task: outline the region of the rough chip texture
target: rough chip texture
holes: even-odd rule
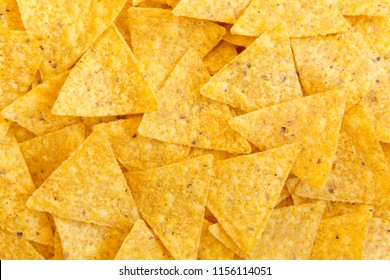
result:
[[[24,30],[23,23],[22,23],[20,15],[18,6],[16,0],[2,0],[0,3],[0,30]]]
[[[365,246],[363,254],[362,259],[369,260],[390,260],[390,221],[374,217],[371,221],[369,225],[367,240]]]
[[[0,229],[0,260],[42,260],[44,259],[34,248],[27,240],[22,237],[15,234],[2,229]]]

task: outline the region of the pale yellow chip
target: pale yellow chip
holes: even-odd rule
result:
[[[64,116],[55,116],[51,114],[51,110],[61,88],[68,75],[67,72],[53,79],[45,82],[36,87],[23,96],[18,99],[1,111],[2,116],[10,120],[27,129],[37,135],[40,135],[54,131],[76,123],[81,122],[80,118]]]
[[[218,240],[227,248],[232,251],[241,258],[245,258],[246,257],[245,253],[241,251],[231,238],[227,234],[217,222],[216,224],[210,225],[208,229],[209,229],[210,233]]]
[[[94,223],[98,225],[129,228],[135,221],[138,217],[136,206],[121,170],[112,151],[108,140],[102,133],[94,132],[87,139],[67,160],[62,163],[28,200],[27,204],[29,208],[51,213],[59,217],[89,223]]]
[[[20,143],[31,139],[35,137],[36,137],[35,134],[25,128],[21,126],[16,123],[12,122],[9,128],[9,133],[14,135],[18,143]]]
[[[308,184],[302,184],[295,189],[295,193],[300,196],[335,201],[355,203],[390,204],[390,169],[380,145],[375,132],[372,121],[363,103],[360,103],[346,112],[343,120],[333,167],[328,179],[323,187],[319,189],[313,187]]]
[[[251,111],[297,98],[302,97],[302,93],[295,67],[293,56],[288,38],[273,38],[267,35],[262,35],[244,51],[216,74],[202,87],[201,93],[208,98],[222,102],[245,111]]]
[[[128,171],[144,171],[151,168],[155,168],[183,160],[187,157],[191,147],[166,143],[144,137],[138,134],[138,127],[143,117],[136,117],[104,124],[96,125],[93,131],[102,131],[107,135],[114,153],[117,158]]]
[[[33,248],[45,259],[48,260],[53,258],[54,254],[54,249],[53,245],[43,245],[32,241],[28,241]]]
[[[54,216],[56,226],[61,242],[63,255],[65,260],[113,260],[122,243],[129,231],[129,229],[120,229],[113,227],[102,226],[64,219]]]
[[[362,259],[369,260],[390,260],[390,221],[388,220],[373,217],[369,225],[367,239],[365,245],[363,254]]]
[[[301,148],[297,142],[293,144],[284,146],[279,148],[253,154],[215,162],[213,170],[214,175],[211,181],[208,199],[207,206],[217,219],[219,224],[244,254],[249,255],[253,252],[258,238],[261,234],[266,224],[271,209],[275,206],[290,171]]]
[[[173,15],[180,16],[209,20],[213,21],[229,23],[234,24],[238,18],[240,16],[251,1],[252,0],[233,0],[229,1],[223,0],[181,0],[175,7],[173,11]]]
[[[366,241],[368,228],[372,215],[371,211],[363,211],[354,213],[348,214],[322,220],[318,230],[317,234],[311,254],[311,259],[318,260],[358,260],[362,258],[364,247]]]
[[[49,41],[43,45],[44,55],[40,69],[43,79],[48,80],[68,70],[77,62],[80,57],[115,19],[122,9],[125,4],[126,0],[118,0],[114,1],[106,0],[74,0],[70,1],[56,0],[51,1],[31,0],[17,0],[19,7],[23,23],[26,29],[35,32],[38,30],[44,35],[48,37]]]
[[[315,1],[307,0],[281,0],[277,1],[271,0],[253,0],[240,18],[235,23],[231,30],[232,34],[237,34],[249,36],[258,36],[272,29],[281,24],[287,26],[290,37],[301,37],[345,32],[349,28],[349,24],[344,18],[336,6],[328,0],[319,0]]]
[[[234,45],[242,47],[246,47],[245,48],[252,44],[256,39],[256,37],[251,37],[242,35],[232,34],[230,31],[232,25],[226,25],[228,24],[222,26],[224,26],[226,30],[226,33],[224,37],[223,36],[223,40]]]
[[[323,185],[331,169],[337,145],[337,141],[344,111],[344,92],[341,90],[336,90],[297,99],[240,116],[233,119],[230,122],[231,127],[262,150],[276,147],[290,143],[300,141],[303,145],[303,149],[299,156],[291,172],[301,179],[319,188]]]
[[[362,1],[352,0],[336,0],[336,4],[339,9],[343,15],[350,16],[358,16],[362,15],[373,16],[389,16],[390,10],[390,0],[366,0]]]
[[[249,153],[251,150],[249,143],[241,136],[229,127],[228,123],[233,116],[227,105],[209,100],[200,95],[200,88],[209,78],[209,74],[205,68],[197,52],[190,50],[183,57],[179,62],[165,83],[163,87],[156,95],[159,105],[158,111],[150,113],[145,113],[138,130],[141,135],[162,141],[172,143],[207,149],[223,150],[232,153]]]
[[[212,76],[216,73],[237,56],[237,51],[234,45],[231,44],[226,42],[223,42],[218,46],[204,58],[204,63],[207,69]]]
[[[168,260],[169,258],[163,247],[150,230],[142,219],[138,219],[135,223],[129,234],[128,234],[115,257],[115,260]]]
[[[207,198],[212,170],[213,157],[210,155],[196,158],[192,160],[180,163],[169,165],[156,169],[150,169],[143,173],[127,173],[126,177],[133,194],[139,210],[144,220],[150,225],[154,232],[174,258],[178,260],[187,259],[196,259],[198,254],[199,244],[202,229]]]
[[[23,24],[20,15],[18,5],[16,1],[17,0],[1,0],[0,5],[0,30],[24,30]]]
[[[129,8],[129,23],[132,40],[132,48],[134,53],[145,72],[153,90],[157,91],[162,85],[179,60],[189,48],[195,48],[200,54],[202,58],[208,54],[218,43],[222,38],[226,32],[224,28],[218,25],[208,21],[174,16],[170,10],[158,9],[153,9]]]
[[[24,142],[20,143],[20,148],[29,170],[36,187],[38,187],[50,176],[52,172],[60,166],[69,156],[85,139],[85,128],[84,124],[80,123],[65,128],[61,130],[40,136]]]
[[[330,201],[326,201],[326,208],[323,214],[322,219],[326,219],[346,214],[360,212],[364,211],[366,212],[368,211],[373,212],[374,207],[371,205],[355,203],[335,202]]]
[[[14,233],[11,233],[5,230],[0,229],[0,260],[42,260],[44,259],[34,248],[27,240],[20,236]]]

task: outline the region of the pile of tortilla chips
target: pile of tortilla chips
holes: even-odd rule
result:
[[[0,259],[105,260],[221,260],[390,259],[390,0],[353,1],[349,0],[214,0],[116,0],[76,0],[72,1],[2,0],[0,4]]]

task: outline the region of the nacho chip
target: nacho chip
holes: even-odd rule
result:
[[[245,258],[245,253],[241,251],[231,238],[227,234],[217,222],[216,224],[210,225],[208,229],[209,229],[210,233],[218,240],[227,248],[232,251],[236,254],[241,258]]]
[[[290,194],[285,184],[276,202],[276,206],[277,205],[283,201],[290,197]]]
[[[51,175],[34,193],[27,202],[29,208],[54,214],[56,216],[83,222],[94,223],[98,225],[126,228],[130,227],[134,223],[138,216],[135,203],[126,184],[126,181],[111,149],[108,139],[101,133],[95,132],[65,161]]]
[[[43,45],[44,53],[44,57],[40,69],[42,77],[45,81],[54,77],[70,69],[80,57],[92,44],[115,19],[122,9],[125,4],[126,0],[119,0],[115,1],[105,0],[76,0],[68,1],[56,0],[52,1],[30,0],[18,0],[19,7],[23,23],[26,29],[33,31],[39,30],[43,34],[49,38],[49,41]]]
[[[324,183],[331,169],[337,145],[338,136],[344,110],[344,92],[340,90],[336,91],[328,92],[297,99],[240,116],[231,120],[230,123],[231,127],[262,150],[276,147],[290,143],[299,141],[303,143],[303,148],[292,170],[293,174],[316,187],[321,187]]]
[[[10,126],[10,122],[6,120],[2,117],[0,115],[0,137],[4,137],[7,133],[9,130]]]
[[[181,0],[173,10],[173,14],[177,16],[181,16],[208,20],[229,23],[234,24],[238,18],[249,4],[251,0],[234,0],[230,1],[220,0]]]
[[[65,73],[36,87],[29,92],[12,103],[1,111],[2,116],[16,123],[37,135],[41,135],[47,133],[52,132],[70,125],[80,122],[80,118],[70,117],[55,116],[51,114],[52,107],[62,86],[68,75],[69,74]]]
[[[343,15],[350,16],[358,16],[362,15],[373,16],[388,16],[390,9],[390,0],[366,0],[362,1],[350,0],[337,0],[336,3],[337,6]]]
[[[249,153],[251,149],[250,146],[242,136],[232,130],[228,125],[229,120],[233,117],[229,109],[226,105],[206,99],[200,95],[200,87],[209,79],[209,75],[202,62],[197,52],[190,50],[183,57],[177,65],[165,83],[163,87],[156,95],[159,103],[159,107],[158,111],[150,113],[145,113],[138,130],[141,135],[166,142],[208,149],[224,150],[233,153]]]
[[[372,122],[368,113],[362,102],[346,112],[342,125],[335,158],[331,172],[325,185],[320,189],[315,188],[307,184],[303,184],[295,189],[295,193],[301,196],[336,201],[355,203],[390,204],[390,173],[389,166],[376,136]]]
[[[138,127],[143,117],[135,117],[124,120],[120,120],[106,124],[101,124],[94,127],[94,131],[102,131],[107,135],[114,153],[117,158],[129,172],[138,171],[144,171],[151,168],[155,168],[183,160],[187,157],[187,156],[191,147],[166,143],[144,137],[138,134]]]
[[[14,135],[18,143],[20,143],[31,139],[37,136],[33,133],[21,126],[16,123],[12,122],[9,128],[9,133]]]
[[[373,206],[365,204],[351,203],[338,202],[326,201],[326,208],[323,214],[322,218],[325,219],[343,215],[346,214],[359,212],[364,211],[368,211],[373,212]]]
[[[147,0],[133,0],[132,3],[133,6],[137,6],[142,3],[147,2],[151,2]],[[164,4],[168,4],[167,1],[168,0],[154,0],[154,2]]]
[[[252,44],[256,39],[256,37],[252,37],[240,35],[232,34],[230,31],[232,25],[223,25],[226,29],[226,33],[224,37],[223,36],[223,40],[234,45],[238,46],[245,47],[245,48]]]
[[[22,237],[15,234],[2,229],[0,229],[0,260],[41,260],[45,259],[27,242],[27,240]]]
[[[129,26],[132,38],[132,45],[133,51],[143,69],[144,69],[152,89],[156,91],[160,88],[169,74],[188,48],[195,48],[200,54],[202,58],[205,56],[215,47],[225,34],[225,28],[208,21],[194,19],[174,16],[171,11],[162,9],[151,9],[129,8]]]
[[[115,260],[166,260],[170,258],[166,253],[160,241],[155,238],[153,234],[142,219],[138,219],[135,223],[129,234],[128,234],[115,257]]]
[[[58,232],[59,231],[55,231],[54,240],[54,253],[53,260],[65,260],[64,255],[63,257],[62,246],[61,241]]]
[[[254,249],[258,238],[261,234],[264,228],[271,209],[275,206],[290,171],[301,148],[298,143],[289,145],[259,153],[243,156],[221,161],[215,161],[213,170],[214,175],[211,181],[208,199],[207,206],[217,219],[219,224],[244,254],[250,255]]]
[[[212,154],[214,158],[214,160],[222,160],[226,159],[237,156],[229,153],[225,151],[212,150],[208,149],[196,148],[191,148],[190,152],[188,156],[189,159],[198,157],[203,155]]]
[[[201,89],[201,93],[208,98],[219,101],[248,112],[268,106],[297,98],[302,96],[302,92],[297,74],[295,68],[293,57],[288,38],[283,39],[279,38],[272,38],[267,35],[262,35],[251,45],[244,51],[210,79]]]
[[[20,148],[36,187],[40,186],[51,174],[56,169],[60,166],[62,162],[66,160],[69,156],[85,139],[85,128],[84,124],[80,123],[55,132],[43,135],[21,143]]]
[[[282,23],[287,27],[290,37],[301,37],[345,32],[349,28],[349,24],[343,17],[335,5],[329,1],[325,0],[314,1],[308,0],[281,0],[277,1],[271,0],[253,0],[240,18],[235,23],[231,30],[232,34],[237,34],[256,37],[274,28]]]
[[[362,211],[322,220],[318,230],[317,235],[311,254],[311,259],[320,260],[356,260],[361,259],[366,240],[369,223],[371,219],[372,213],[368,211]]]
[[[171,7],[175,7],[179,2],[181,0],[166,0],[167,4],[171,6]]]
[[[223,42],[218,46],[210,53],[204,58],[204,63],[207,69],[212,76],[216,73],[227,64],[234,59],[237,55],[237,51],[234,45],[230,44],[226,42]]]
[[[118,117],[116,116],[109,116],[105,117],[82,117],[82,119],[83,123],[91,129],[97,124],[105,123],[109,123],[114,121],[118,119]]]
[[[66,260],[110,260],[114,258],[118,251],[129,230],[130,229],[120,229],[113,227],[109,227],[63,219],[55,216],[54,218],[62,246],[63,255]]]
[[[129,23],[128,22],[128,10],[132,5],[132,0],[127,0],[126,3],[117,17],[116,22],[115,20],[115,25],[127,43],[130,48],[131,48],[131,36],[128,27]]]
[[[23,24],[20,15],[18,5],[16,1],[17,0],[2,0],[0,4],[0,30],[24,30]]]
[[[150,1],[152,0],[146,0],[137,5],[136,6],[140,8],[156,8],[167,9],[171,9],[171,7],[170,6],[163,3],[161,3],[165,0]],[[160,1],[162,2],[159,2]]]
[[[43,245],[32,241],[28,241],[33,248],[45,259],[51,259],[54,255],[54,247],[51,245]]]
[[[213,162],[213,157],[209,155],[184,162],[165,166],[157,169],[150,169],[143,173],[126,173],[126,178],[132,191],[139,210],[144,220],[148,223],[170,253],[176,259],[196,259],[198,252],[199,242],[201,234]]]
[[[368,230],[367,241],[366,241],[363,254],[362,259],[367,260],[390,260],[390,221],[374,217],[370,222]]]

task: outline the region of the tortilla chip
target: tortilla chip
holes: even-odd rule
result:
[[[85,125],[82,123],[67,127],[61,130],[40,136],[21,143],[20,146],[21,151],[28,167],[32,178],[37,187],[41,185],[52,173],[56,169],[66,160],[69,156],[85,139]]]
[[[210,225],[208,229],[209,229],[210,233],[218,240],[227,248],[232,251],[236,254],[241,258],[245,258],[245,253],[241,251],[231,238],[227,234],[217,222],[216,224]]]
[[[0,4],[0,30],[24,30],[23,24],[20,15],[18,5],[16,1],[17,0],[2,0]]]
[[[64,219],[54,216],[55,222],[62,245],[63,255],[66,260],[112,260],[117,253],[129,230],[130,229],[120,229],[113,227],[107,227]]]
[[[150,2],[152,1],[144,0],[133,0],[132,3],[133,6],[137,6],[142,3],[146,2]],[[167,4],[167,0],[154,0],[151,2],[154,2],[162,4]]]
[[[10,122],[6,120],[2,117],[0,115],[0,137],[4,137],[7,133],[9,130],[10,126]]]
[[[324,183],[331,169],[337,145],[337,141],[344,111],[344,93],[341,89],[297,99],[240,116],[231,120],[230,123],[231,127],[262,150],[276,147],[290,143],[300,141],[303,145],[302,151],[298,157],[292,170],[293,174],[316,187],[321,187]]]
[[[286,186],[286,182],[280,194],[278,200],[277,198],[276,205],[277,205],[289,197],[290,197],[290,193],[287,187]]]
[[[390,204],[390,169],[375,133],[373,125],[369,115],[363,103],[359,103],[348,111],[345,114],[341,129],[334,163],[331,172],[325,185],[320,189],[315,188],[307,184],[303,184],[295,189],[295,193],[301,196],[326,200],[356,203],[379,204]]]
[[[238,46],[245,47],[245,48],[252,44],[256,39],[256,37],[251,37],[240,35],[232,34],[230,31],[232,25],[225,24],[227,25],[222,25],[225,27],[226,31],[226,33],[224,37],[223,36],[223,40],[234,45]]]
[[[231,159],[215,162],[213,170],[214,175],[211,181],[208,199],[207,206],[217,219],[219,224],[232,239],[233,241],[245,255],[250,255],[254,249],[258,238],[261,234],[266,224],[271,209],[275,206],[290,171],[301,148],[299,143],[289,145],[259,153],[237,157]]]
[[[135,222],[133,227],[121,246],[114,260],[168,260],[169,258],[164,249],[162,245],[154,236],[143,220],[139,219]]]
[[[207,69],[212,76],[216,73],[237,56],[237,51],[234,45],[231,44],[226,42],[223,42],[218,46],[210,53],[204,58],[204,63]]]
[[[121,227],[129,227],[134,223],[138,216],[136,206],[128,188],[124,177],[112,151],[108,140],[102,133],[94,132],[68,159],[61,164],[27,201],[27,206],[32,209],[48,212],[60,217],[88,223],[93,223],[104,226]]]
[[[52,107],[62,86],[68,75],[69,74],[65,73],[36,87],[29,92],[12,103],[1,111],[2,116],[16,123],[37,135],[40,135],[58,130],[70,125],[80,122],[80,118],[70,117],[55,116],[51,114]]]
[[[28,32],[16,31],[5,31],[0,32],[0,59],[1,63],[0,74],[0,110],[10,104],[19,97],[25,94],[29,89],[40,64],[43,54],[42,50],[40,48],[45,41],[42,36]]]
[[[282,23],[288,28],[289,37],[302,37],[335,33],[344,32],[349,28],[349,24],[343,17],[338,9],[334,4],[327,0],[312,1],[310,0],[281,0],[277,1],[271,0],[253,0],[240,18],[235,23],[231,30],[232,34],[237,34],[256,37],[274,28]]]
[[[130,32],[128,28],[129,25],[128,20],[128,10],[132,5],[132,0],[127,0],[126,3],[117,17],[116,22],[115,20],[115,25],[127,43],[130,48],[131,48],[131,37]]]
[[[233,1],[217,0],[212,1],[206,0],[181,0],[173,10],[173,14],[177,16],[181,16],[208,20],[229,23],[234,24],[238,18],[243,12],[250,2],[252,0],[231,0]]]
[[[365,244],[364,250],[363,254],[362,259],[367,260],[390,260],[390,221],[374,217],[370,222],[368,231],[367,240]]]
[[[222,102],[247,112],[297,98],[302,96],[302,92],[296,71],[290,44],[288,39],[272,38],[267,35],[262,35],[251,45],[244,51],[210,79],[201,89],[201,93],[208,98]]]
[[[283,200],[276,204],[277,205],[273,208],[276,209],[283,208],[291,206],[294,206],[294,201],[291,195],[289,196]]]
[[[237,156],[229,153],[225,151],[212,150],[208,149],[196,148],[191,148],[190,152],[188,156],[188,159],[195,158],[203,155],[212,154],[214,158],[214,160],[222,160],[226,159]]]
[[[137,5],[136,6],[140,8],[156,8],[167,9],[171,9],[171,7],[170,6],[163,3],[162,3],[164,0],[150,1],[152,0],[146,0]],[[158,1],[161,1],[161,4],[160,2]]]
[[[0,228],[7,230],[31,241],[50,246],[53,242],[53,234],[46,214],[31,210],[26,208],[26,201],[34,191],[35,187],[31,178],[27,167],[18,145],[13,136],[7,136],[9,143],[0,143],[0,201],[2,201],[2,207],[0,207]]]
[[[64,255],[63,257],[62,246],[61,241],[58,232],[59,231],[55,231],[54,240],[54,253],[53,260],[65,260]]]
[[[187,259],[196,259],[198,252],[199,242],[201,234],[213,162],[213,157],[210,155],[184,162],[165,166],[157,169],[150,169],[143,173],[126,173],[126,178],[132,191],[139,210],[144,220],[148,223],[170,253],[176,260]],[[177,175],[182,173],[182,177]]]
[[[390,205],[375,205],[374,210],[373,218],[374,217],[375,217],[379,218],[384,219],[390,222]]]
[[[368,211],[373,212],[373,206],[365,204],[346,203],[342,202],[338,202],[326,201],[326,208],[322,217],[324,219],[326,219],[351,213],[355,213],[361,211]]]
[[[228,125],[229,120],[233,117],[228,107],[220,103],[209,100],[200,95],[200,87],[209,79],[209,75],[202,62],[197,52],[190,50],[183,57],[179,62],[165,83],[163,87],[156,95],[159,103],[159,107],[158,111],[150,113],[145,113],[138,130],[141,135],[162,141],[195,147],[208,149],[223,150],[232,153],[249,153],[251,150],[250,146],[242,136],[232,130]]]
[[[180,1],[181,0],[166,0],[167,4],[171,6],[171,7],[175,7]]]
[[[115,19],[125,4],[126,0],[119,0],[115,1],[105,0],[92,0],[88,1],[82,0],[63,1],[59,0],[52,1],[30,0],[18,0],[19,7],[22,19],[26,30],[34,31],[39,30],[44,35],[48,37],[49,41],[43,45],[44,53],[44,57],[40,69],[44,81],[51,79],[60,74],[68,70],[78,61],[80,57]]]
[[[320,225],[322,214],[325,208],[324,202],[313,203],[287,207],[279,209],[274,209],[271,213],[263,233],[259,238],[253,253],[250,259],[273,260],[305,260],[310,259],[310,255],[317,232]]]
[[[52,258],[54,255],[54,249],[53,245],[44,245],[31,241],[29,241],[30,245],[45,259],[47,260]]]
[[[317,235],[311,254],[311,259],[320,260],[356,260],[361,259],[366,240],[369,223],[371,219],[372,213],[368,211],[362,211],[322,220],[318,230]]]
[[[215,47],[225,34],[225,28],[208,21],[194,19],[174,16],[171,11],[162,9],[153,9],[129,8],[129,22],[132,39],[132,47],[135,54],[145,72],[153,90],[158,91],[170,73],[187,49],[194,48],[199,52],[202,58],[205,56]]]
[[[37,71],[33,79],[32,84],[32,88],[34,88],[43,82],[42,81],[41,75],[39,71]]]
[[[390,11],[390,0],[366,0],[362,1],[350,0],[337,0],[336,3],[337,6],[343,15],[350,16],[358,16],[362,15],[373,16],[388,16]]]
[[[116,116],[109,116],[105,117],[83,117],[82,119],[83,123],[89,127],[89,128],[93,129],[94,125],[104,123],[109,123],[114,121],[118,119],[118,117]]]
[[[27,242],[27,240],[22,237],[15,234],[2,229],[0,229],[0,260],[41,260],[45,259]]]
[[[209,227],[213,224],[208,221],[204,220],[200,242],[198,254],[198,260],[233,260],[235,253],[227,248],[217,239],[209,232]]]
[[[12,122],[10,125],[9,129],[9,133],[15,136],[16,139],[18,143],[20,143],[31,139],[37,136],[33,133],[21,126],[16,123]]]

